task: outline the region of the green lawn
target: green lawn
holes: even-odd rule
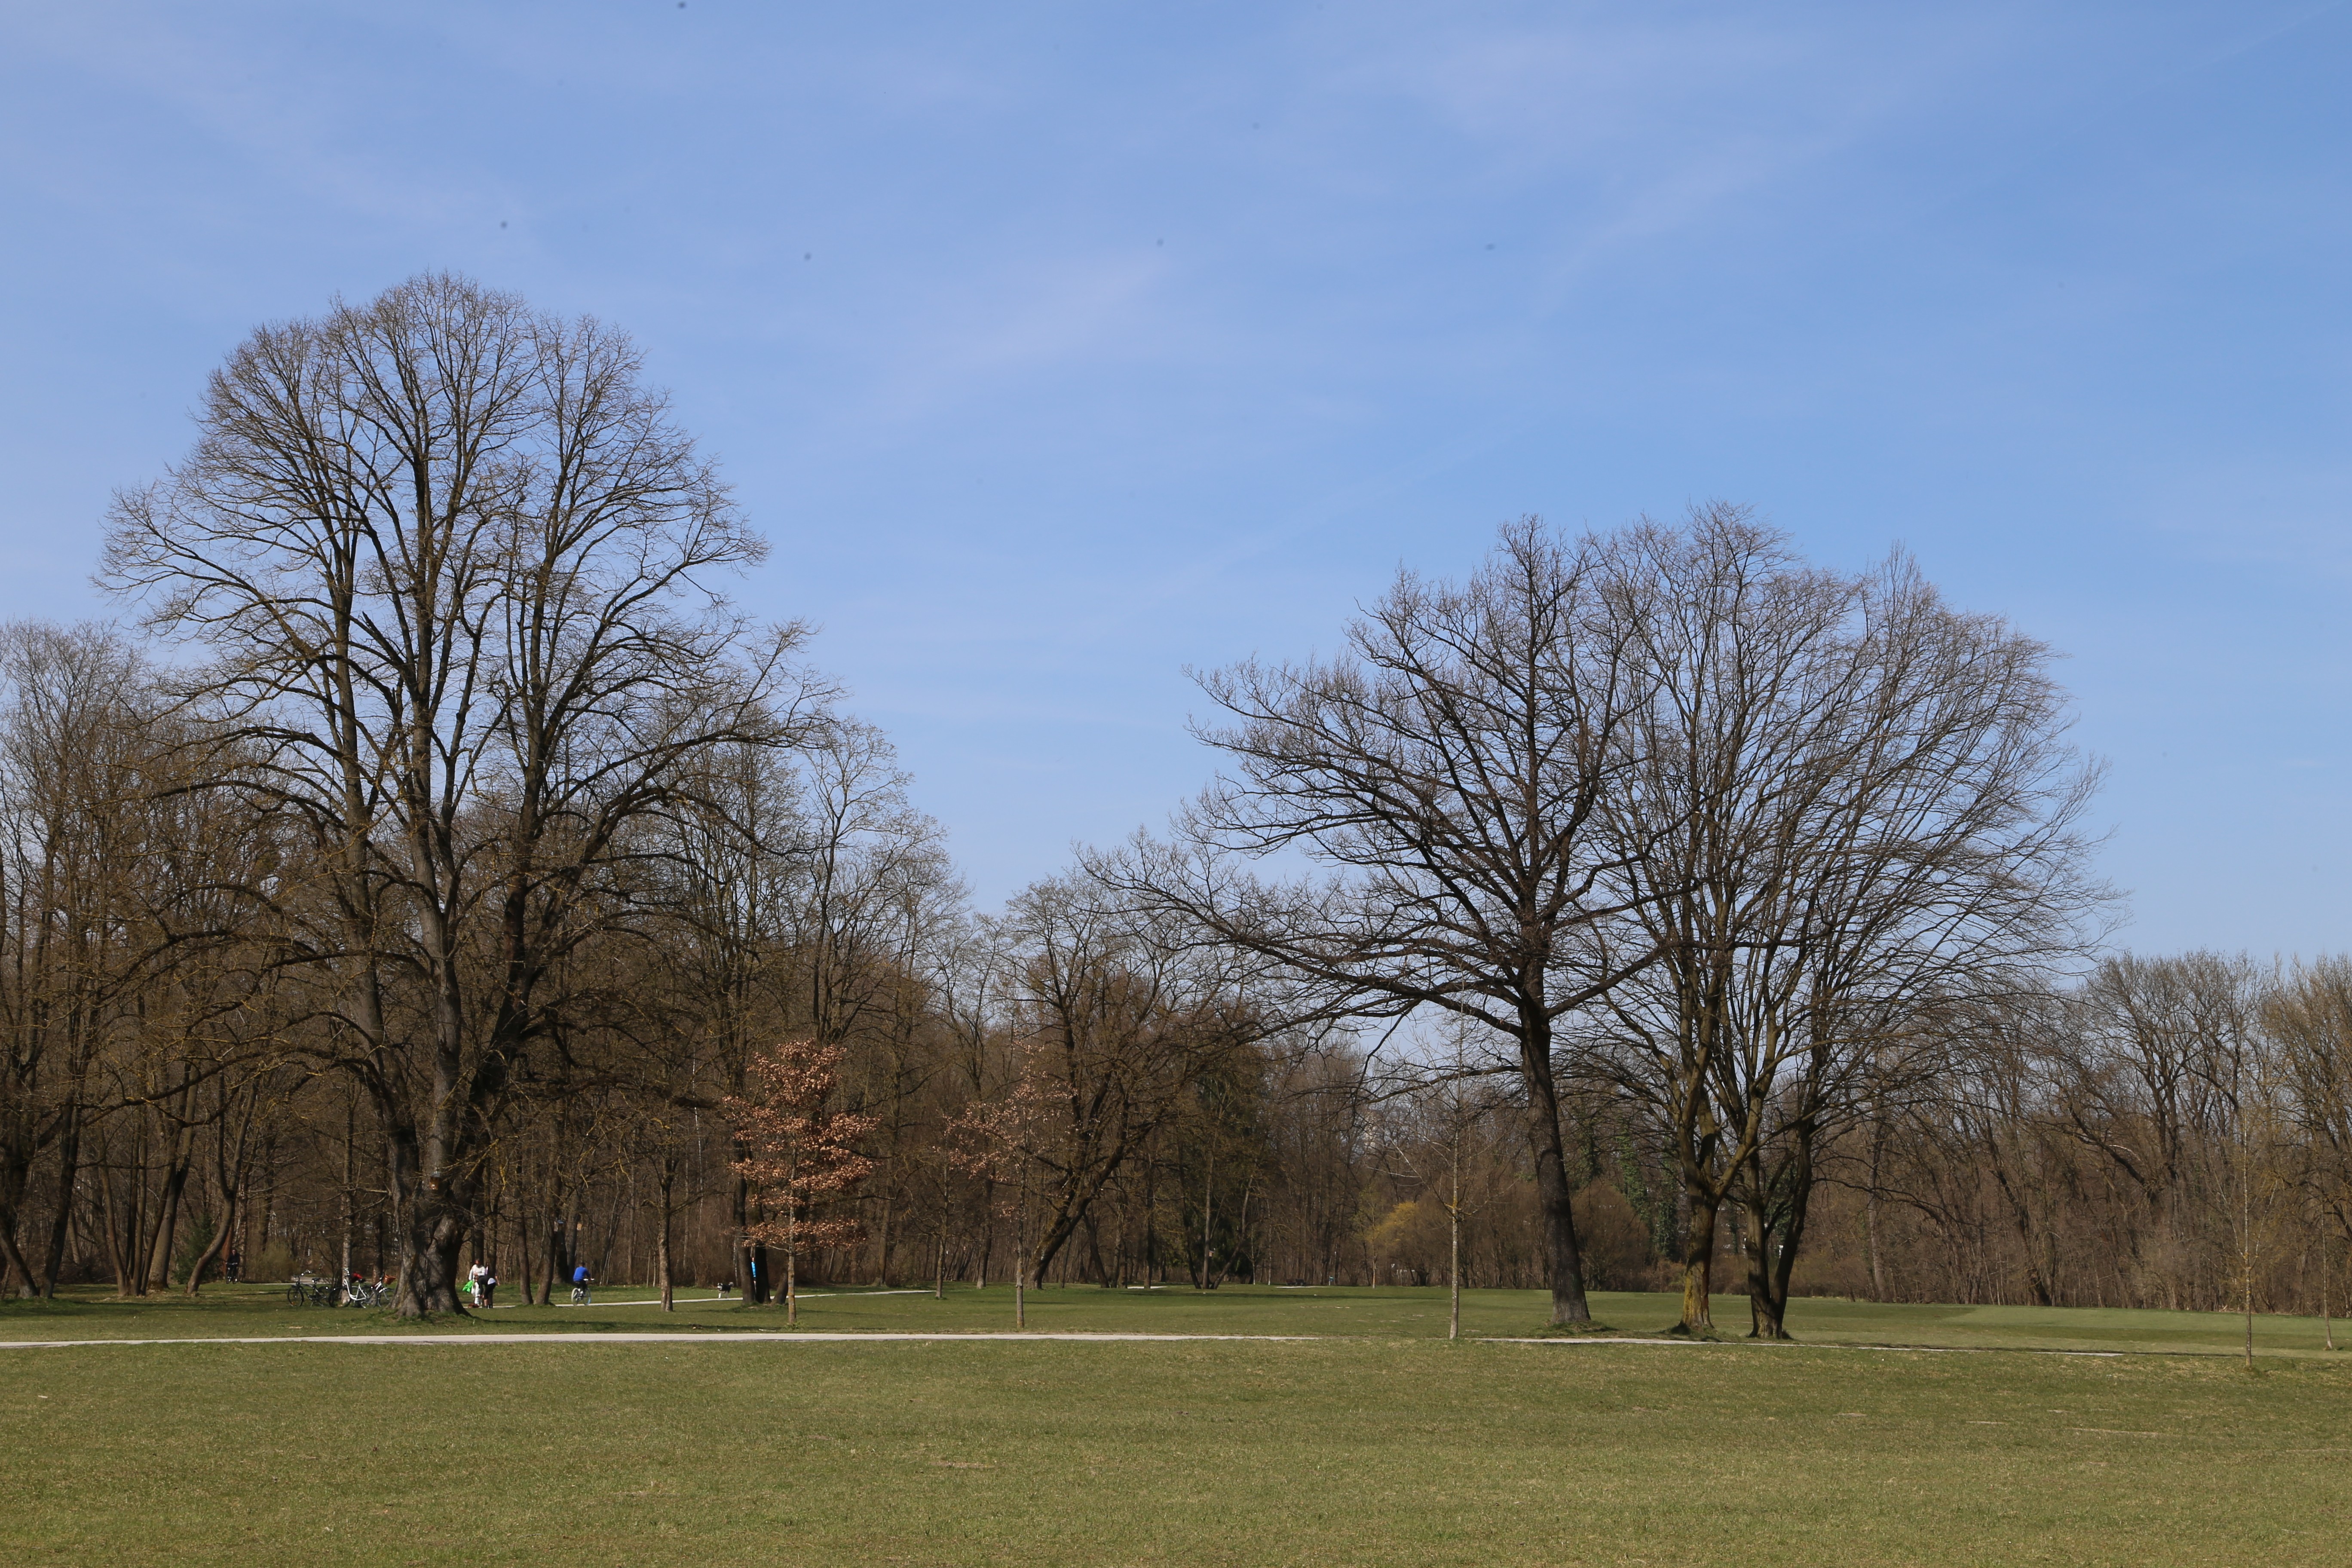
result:
[[[452,1345],[472,1324],[415,1329],[404,1344],[103,1344],[0,1351],[0,1546],[15,1562],[434,1564],[509,1560],[584,1564],[880,1563],[1549,1564],[2341,1563],[2352,1525],[2352,1359],[2316,1352],[2316,1325],[2263,1319],[2265,1361],[2253,1375],[2225,1355],[2238,1325],[2227,1317],[1801,1304],[1798,1330],[1826,1342],[2159,1348],[2174,1354],[2102,1357],[1709,1345],[1444,1342],[1442,1291],[1106,1292],[1038,1292],[1033,1328],[1328,1335],[1292,1342],[789,1342],[771,1331],[712,1342]],[[128,1305],[85,1299],[0,1308],[0,1339],[290,1334],[386,1328],[375,1313],[305,1311],[250,1289]],[[814,1329],[976,1330],[1007,1326],[1005,1291],[929,1296],[820,1295],[803,1304]],[[624,1296],[592,1308],[499,1310],[488,1327],[648,1328],[665,1316]],[[1465,1316],[1476,1332],[1526,1332],[1541,1316],[1533,1293],[1475,1292]],[[1673,1316],[1668,1297],[1611,1296],[1596,1306],[1618,1328],[1654,1331]],[[677,1315],[691,1326],[769,1326],[776,1314],[716,1304]]]

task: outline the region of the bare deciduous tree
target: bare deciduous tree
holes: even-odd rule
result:
[[[156,486],[118,498],[107,547],[106,581],[144,601],[151,626],[211,650],[188,693],[259,758],[251,793],[309,824],[321,870],[305,900],[273,884],[250,889],[294,931],[289,949],[330,979],[334,1066],[364,1086],[387,1137],[402,1236],[402,1310],[457,1311],[457,1257],[476,1215],[491,1121],[521,1053],[551,1027],[562,959],[598,928],[635,822],[665,805],[710,746],[779,730],[769,706],[790,628],[741,663],[746,626],[712,596],[709,580],[763,553],[713,471],[673,425],[626,339],[590,320],[562,323],[458,278],[414,279],[368,303],[256,331],[209,381],[194,452]]]
[[[1612,954],[1595,966],[1579,934],[1623,912],[1622,848],[1600,828],[1604,798],[1629,765],[1622,731],[1643,697],[1603,543],[1562,537],[1531,518],[1506,529],[1494,552],[1465,584],[1430,584],[1408,573],[1349,629],[1345,656],[1300,665],[1244,664],[1202,678],[1202,689],[1231,720],[1196,731],[1228,758],[1232,770],[1183,814],[1175,849],[1141,845],[1098,873],[1195,925],[1202,938],[1269,957],[1369,1016],[1431,1007],[1484,1025],[1507,1042],[1525,1092],[1547,1237],[1554,1322],[1590,1321],[1564,1151],[1554,1040],[1560,1020],[1649,961],[1649,953]],[[1250,873],[1248,861],[1300,855],[1328,872],[1322,881],[1269,881]]]
[[[1956,998],[2011,995],[2038,985],[2084,944],[2079,918],[2101,895],[2082,869],[2088,848],[2076,826],[2095,778],[2063,742],[2063,696],[2046,673],[2047,650],[1993,620],[1954,614],[1900,557],[1874,574],[1848,577],[1801,566],[1782,539],[1732,507],[1698,510],[1681,530],[1635,530],[1617,556],[1650,700],[1622,732],[1630,762],[1604,805],[1623,846],[1625,920],[1591,929],[1603,945],[1659,956],[1655,967],[1601,998],[1617,1051],[1601,1053],[1620,1085],[1650,1100],[1669,1137],[1691,1211],[1682,1328],[1707,1330],[1716,1214],[1737,1189],[1758,1224],[1749,1289],[1757,1334],[1781,1338],[1788,1280],[1805,1223],[1821,1142],[1854,1112],[1866,1085],[1885,1093],[1888,1053],[1925,1065],[1905,1041],[1915,1018]]]

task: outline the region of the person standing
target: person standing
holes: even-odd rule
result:
[[[494,1261],[485,1264],[479,1296],[480,1306],[487,1310],[495,1307],[495,1292],[498,1282]]]
[[[468,1276],[468,1289],[478,1308],[484,1305],[483,1298],[484,1281],[488,1272],[484,1262],[478,1258],[471,1267]]]

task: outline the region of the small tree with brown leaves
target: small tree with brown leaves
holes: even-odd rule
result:
[[[798,1039],[755,1052],[748,1064],[745,1096],[726,1101],[740,1146],[751,1152],[734,1166],[758,1197],[762,1217],[746,1226],[749,1238],[778,1249],[785,1261],[784,1300],[788,1325],[796,1324],[797,1258],[803,1250],[852,1245],[862,1238],[862,1226],[854,1216],[824,1214],[825,1206],[848,1195],[875,1166],[856,1146],[878,1125],[877,1118],[832,1108],[846,1048]]]
[[[1011,1218],[1014,1225],[1013,1283],[1016,1329],[1025,1328],[1025,1291],[1034,1273],[1029,1221],[1034,1191],[1046,1169],[1045,1152],[1053,1110],[1040,1079],[1024,1058],[1020,1076],[1004,1094],[994,1100],[976,1100],[950,1123],[949,1159],[956,1167],[981,1179],[998,1216]]]

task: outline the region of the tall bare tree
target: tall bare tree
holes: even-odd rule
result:
[[[562,961],[599,922],[635,821],[665,807],[710,746],[778,731],[771,707],[791,628],[743,657],[748,628],[709,587],[711,577],[759,559],[763,550],[620,335],[589,319],[563,323],[463,279],[431,274],[323,316],[257,330],[208,382],[194,453],[158,484],[117,499],[104,577],[144,603],[151,626],[211,650],[188,691],[261,760],[254,794],[308,824],[324,869],[304,908],[272,885],[251,889],[298,931],[289,951],[329,978],[333,1065],[363,1085],[384,1128],[399,1214],[403,1312],[458,1311],[456,1259],[474,1215],[495,1111],[523,1050],[550,1029]]]
[[[1590,1321],[1564,1149],[1555,1037],[1560,1020],[1649,962],[1650,953],[1612,952],[1596,964],[1579,933],[1624,912],[1623,847],[1601,830],[1604,797],[1630,764],[1622,730],[1643,703],[1641,675],[1603,542],[1562,536],[1531,518],[1506,528],[1491,555],[1465,584],[1431,584],[1409,573],[1349,628],[1344,656],[1299,665],[1246,663],[1201,678],[1202,689],[1230,719],[1195,731],[1227,758],[1231,770],[1181,816],[1175,848],[1142,845],[1099,873],[1191,921],[1203,937],[1275,960],[1364,1016],[1395,1016],[1427,1006],[1485,1025],[1506,1047],[1524,1087],[1547,1239],[1554,1322]],[[1321,880],[1269,881],[1248,863],[1287,854],[1326,868]]]
[[[2034,987],[2083,945],[2078,918],[2097,900],[2078,823],[2095,777],[2063,742],[2063,695],[2047,675],[2048,650],[1993,620],[1954,614],[1901,557],[1874,574],[1849,577],[1803,566],[1780,537],[1734,507],[1697,510],[1681,529],[1637,529],[1619,554],[1651,701],[1624,732],[1631,762],[1607,809],[1625,845],[1626,919],[1592,934],[1661,961],[1605,999],[1620,1084],[1651,1100],[1665,1128],[1691,1209],[1682,1328],[1707,1330],[1717,1212],[1737,1189],[1761,1226],[1750,1257],[1754,1331],[1777,1339],[1822,1139],[1856,1110],[1865,1086],[1885,1092],[1889,1054],[1923,1068],[1929,1058],[1906,1047],[1906,1026],[1929,1007]]]

